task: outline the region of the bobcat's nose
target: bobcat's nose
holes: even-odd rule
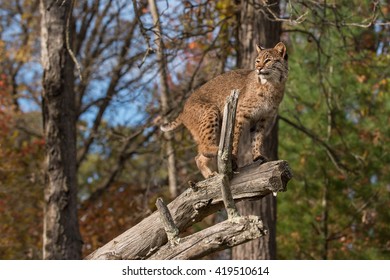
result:
[[[263,70],[264,72],[263,67],[259,66],[261,67],[257,67],[256,69],[256,73],[259,75],[262,74]]]
[[[266,69],[262,68],[259,70],[259,74],[266,75],[270,74],[270,73],[269,69]]]
[[[258,68],[257,70],[256,68],[256,73],[259,75],[265,75],[269,74],[268,71],[263,68]]]

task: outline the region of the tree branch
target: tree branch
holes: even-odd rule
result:
[[[149,130],[146,135],[142,135],[142,141],[136,141],[136,138],[144,132],[147,126],[145,125],[131,135],[127,137],[119,152],[119,155],[116,162],[111,169],[103,182],[98,186],[94,192],[92,192],[88,199],[83,202],[81,206],[82,209],[86,209],[90,203],[97,200],[103,194],[109,189],[113,182],[122,171],[124,166],[127,161],[131,159],[133,155],[137,154],[136,150],[137,150],[139,146],[148,141],[154,134],[156,129]]]
[[[255,216],[248,217],[238,217],[234,223],[228,220],[225,221],[189,236],[181,239],[181,243],[174,247],[170,246],[167,244],[161,247],[160,250],[147,259],[154,260],[162,259],[165,260],[178,259],[182,260],[193,259],[198,259],[212,253],[231,247],[239,245],[246,242],[263,236],[267,233],[263,226],[262,220]]]

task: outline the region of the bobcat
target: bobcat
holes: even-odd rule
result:
[[[244,129],[250,129],[252,137],[252,161],[261,160],[266,161],[262,149],[263,140],[276,118],[279,104],[282,100],[288,73],[286,46],[280,41],[274,48],[266,49],[256,46],[258,54],[255,63],[255,70],[236,70],[217,76],[192,93],[185,104],[183,110],[175,120],[160,127],[162,131],[172,131],[184,124],[191,133],[198,145],[198,154],[195,159],[197,165],[202,174],[206,178],[214,175],[217,170],[217,157],[223,110],[226,99],[233,89],[240,89],[236,115],[236,120],[233,137],[233,146],[232,151],[233,165],[236,163],[240,136]]]

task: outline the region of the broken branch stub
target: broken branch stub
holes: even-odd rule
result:
[[[158,198],[156,202],[156,206],[160,214],[160,218],[164,226],[165,231],[167,235],[169,246],[174,246],[178,244],[180,240],[178,236],[179,234],[179,230],[176,226],[173,220],[171,213],[170,213],[168,208],[164,202],[162,198]]]
[[[235,89],[230,93],[232,94],[227,98],[224,109],[221,130],[221,135],[219,144],[218,157],[218,170],[219,174],[223,175],[221,182],[221,191],[223,200],[228,216],[228,220],[232,221],[236,217],[240,216],[238,211],[235,205],[233,197],[231,193],[229,177],[230,178],[233,172],[232,167],[231,155],[233,139],[233,133],[235,124],[235,120],[237,105],[238,103],[239,91]]]

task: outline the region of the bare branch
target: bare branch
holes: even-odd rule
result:
[[[158,218],[159,213],[155,212],[135,226],[114,239],[85,258],[88,259],[106,259],[114,256],[121,259],[143,259],[153,254],[159,247],[167,242],[167,238],[164,229],[163,225]],[[231,191],[235,200],[252,199],[258,199],[273,192],[285,191],[287,183],[292,177],[291,171],[286,161],[274,161],[265,163],[260,165],[258,162],[242,168],[233,177],[231,181]],[[219,209],[223,207],[221,190],[218,181],[219,175],[213,177],[195,184],[184,192],[168,205],[169,210],[177,227],[181,231]]]
[[[164,224],[164,228],[168,238],[168,245],[169,247],[178,245],[179,243],[179,237],[178,239],[179,230],[174,223],[171,213],[170,213],[168,208],[161,198],[158,198],[156,202],[156,206],[160,214],[160,218],[163,224]]]
[[[111,169],[105,179],[96,189],[89,197],[86,201],[83,202],[81,207],[85,209],[92,202],[97,200],[104,193],[109,189],[112,183],[117,177],[123,169],[124,166],[127,161],[130,160],[133,155],[137,154],[137,150],[138,146],[148,141],[155,132],[156,128],[155,128],[150,131],[143,137],[143,141],[135,142],[135,138],[142,134],[148,126],[145,125],[131,135],[127,137],[120,151],[116,162]],[[130,146],[135,145],[132,147]]]
[[[111,79],[107,89],[106,94],[100,106],[92,126],[89,136],[85,142],[82,149],[79,153],[78,160],[78,167],[81,163],[85,158],[95,138],[98,131],[105,112],[110,103],[117,92],[116,87],[119,81],[124,74],[123,69],[129,61],[126,57],[131,46],[132,41],[134,33],[135,25],[135,21],[130,27],[130,29],[124,40],[123,45],[120,51],[117,64],[115,66],[112,72]]]
[[[147,33],[148,29],[145,28],[141,19],[141,17],[138,7],[137,9],[137,4],[136,0],[132,0],[133,6],[134,11],[139,24],[141,34],[143,37],[147,46],[145,53],[141,62],[138,66],[140,69],[145,62],[147,57],[154,52],[153,48],[151,48],[150,43],[150,37]]]
[[[66,22],[66,47],[69,54],[73,62],[74,62],[78,72],[80,81],[82,81],[82,76],[81,67],[70,45],[70,38],[69,40],[70,34],[69,36],[70,30],[70,22],[73,10],[75,0],[71,0],[70,8],[69,8],[67,17]],[[61,4],[64,4],[66,0],[63,0],[65,1]]]
[[[268,233],[264,228],[262,221],[255,216],[254,216],[236,218],[234,223],[228,220],[181,239],[181,243],[174,247],[167,245],[162,246],[159,251],[152,255],[148,260],[159,259],[167,260],[176,259],[184,260],[193,259],[198,259],[209,254],[228,248],[239,245],[263,236]]]

